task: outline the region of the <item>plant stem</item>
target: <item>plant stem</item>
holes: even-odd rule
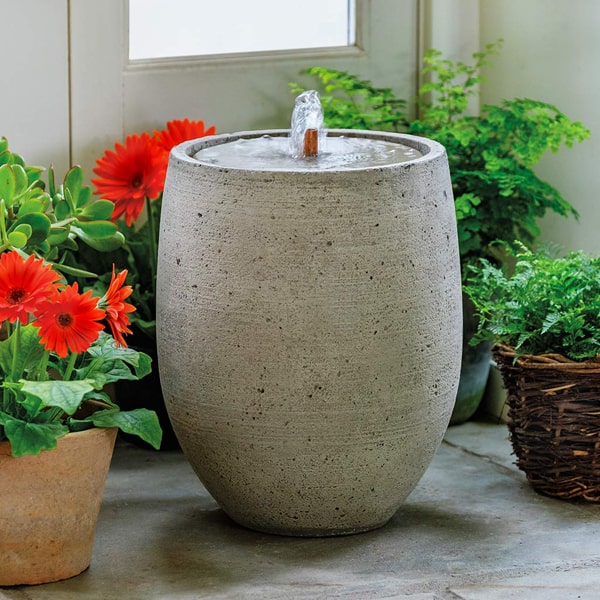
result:
[[[16,372],[17,370],[18,359],[21,353],[20,343],[21,341],[21,330],[20,321],[17,319],[15,323],[15,327],[13,332],[14,340],[13,353],[11,367],[10,380],[14,382],[18,380],[21,374]]]
[[[7,379],[13,382],[17,381],[18,378],[15,372],[17,368],[17,360],[20,353],[20,322],[17,318],[13,331],[11,333],[11,327],[7,319],[5,323],[7,330],[7,342],[14,334],[14,341],[13,352],[10,375]],[[14,414],[16,410],[15,402],[11,398],[12,391],[5,387],[4,386],[2,400],[2,409],[9,414]]]
[[[155,220],[150,199],[146,196],[146,204],[148,223],[150,231],[150,262],[152,278],[152,293],[155,294],[156,289],[157,267],[157,256],[158,244]]]
[[[50,353],[48,350],[45,350],[40,361],[38,368],[38,381],[45,381],[47,378],[47,367],[49,359]]]
[[[3,245],[3,249],[9,247],[7,234],[6,230],[5,213],[5,201],[3,197],[0,201],[0,238]]]
[[[63,377],[64,381],[69,381],[73,372],[75,364],[75,362],[77,358],[77,353],[73,352],[71,352],[67,366]]]

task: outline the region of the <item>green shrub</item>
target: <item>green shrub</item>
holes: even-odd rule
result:
[[[582,252],[572,253],[558,259],[541,252],[535,253],[521,245],[514,253],[516,263],[510,276],[502,269],[483,259],[476,265],[469,268],[464,289],[474,304],[476,314],[479,318],[479,328],[471,343],[489,340],[514,347],[519,354],[537,354],[559,353],[573,360],[583,360],[595,357],[600,351],[600,258],[591,258]]]

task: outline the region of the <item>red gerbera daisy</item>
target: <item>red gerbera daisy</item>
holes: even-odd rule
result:
[[[128,226],[138,218],[144,206],[145,198],[156,198],[163,190],[166,166],[162,156],[162,152],[154,141],[146,132],[141,135],[131,135],[126,138],[125,145],[115,143],[115,151],[107,150],[102,158],[96,161],[96,167],[93,172],[99,177],[91,181],[96,187],[96,193],[116,204],[111,218],[116,221],[123,213]]]
[[[15,250],[2,253],[0,257],[0,322],[8,319],[11,324],[18,320],[25,325],[28,321],[28,315],[36,312],[41,303],[45,302],[55,289],[55,283],[60,279],[60,275],[53,271],[50,264],[44,263],[44,259],[37,259],[31,254],[26,260]]]
[[[167,160],[169,152],[174,146],[186,141],[212,135],[217,131],[214,125],[205,130],[203,120],[191,121],[187,118],[183,120],[172,120],[166,123],[166,130],[152,132],[158,146],[162,149],[165,154],[165,161]]]
[[[115,276],[115,268],[113,264],[112,277],[106,293],[99,302],[98,306],[105,309],[106,313],[106,317],[116,343],[121,346],[127,346],[122,334],[130,334],[133,332],[129,328],[130,320],[128,314],[136,310],[132,304],[123,301],[132,294],[132,287],[124,284],[128,271],[124,270]]]
[[[51,301],[41,308],[37,318],[37,324],[40,328],[39,334],[42,342],[47,350],[55,352],[61,357],[66,357],[69,351],[77,353],[86,351],[97,338],[104,325],[98,322],[105,317],[105,312],[97,308],[98,299],[92,296],[91,290],[83,294],[78,294],[78,284],[75,283],[66,287]]]

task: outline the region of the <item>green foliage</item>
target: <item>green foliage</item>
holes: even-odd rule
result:
[[[130,300],[137,310],[129,315],[135,333],[136,343],[144,347],[154,346],[156,323],[155,319],[156,307],[154,272],[149,258],[153,250],[150,243],[152,226],[156,240],[158,238],[162,198],[160,197],[147,204],[147,208],[152,214],[152,218],[146,220],[141,226],[135,223],[128,227],[121,218],[117,223],[119,231],[126,241],[121,247],[109,252],[97,253],[91,248],[81,247],[78,254],[78,264],[83,265],[94,264],[96,269],[103,274],[95,281],[93,289],[96,294],[101,296],[105,293],[110,281],[112,264],[128,269],[127,284],[132,286],[133,290]],[[75,262],[72,266],[79,266]]]
[[[160,448],[162,436],[161,430],[157,416],[155,412],[144,408],[140,408],[129,411],[119,411],[118,409],[112,408],[93,413],[90,417],[76,422],[83,423],[90,423],[97,427],[101,427],[108,428],[117,427],[125,433],[138,436],[156,449]]]
[[[0,325],[0,441],[9,440],[13,457],[54,449],[59,438],[69,432],[91,427],[120,427],[126,432],[136,434],[156,448],[160,446],[161,428],[155,413],[145,410],[121,412],[102,390],[108,384],[123,379],[136,381],[151,371],[151,357],[133,349],[117,346],[112,336],[102,331],[96,341],[84,352],[71,352],[66,359],[46,348],[41,340],[36,322],[38,308],[28,313],[29,322],[25,325],[4,310],[4,321]],[[63,275],[62,285],[70,275],[81,279],[97,276],[81,264],[99,266],[98,256],[109,256],[125,247],[125,237],[111,218],[115,206],[110,201],[93,199],[91,188],[83,184],[83,173],[80,167],[71,168],[56,188],[53,169],[48,170],[47,184],[41,180],[42,168],[26,165],[22,157],[10,151],[5,138],[0,138],[0,254],[13,251],[22,258],[31,254],[41,257]],[[102,399],[111,406],[98,417],[73,418],[90,399]],[[112,262],[104,263],[101,294],[96,294],[99,307],[112,274]],[[5,273],[5,287],[22,284],[11,280],[16,273]],[[82,251],[88,251],[87,262],[80,262]],[[5,299],[5,310],[11,304]],[[147,251],[142,259],[147,263]]]
[[[124,243],[124,236],[110,219],[113,207],[110,201],[93,199],[91,188],[83,185],[83,170],[77,166],[70,168],[59,187],[55,187],[53,169],[48,170],[48,186],[40,179],[43,169],[26,165],[22,157],[10,151],[6,138],[0,138],[0,252],[16,249],[43,257],[54,264],[58,270],[68,274],[89,277],[92,273],[69,266],[79,248],[79,242],[101,252],[114,250]]]
[[[319,79],[325,91],[321,96],[325,122],[329,128],[356,129],[375,129],[398,132],[406,129],[407,121],[404,113],[406,105],[406,100],[397,98],[390,88],[376,88],[369,80],[362,80],[348,72],[320,67],[313,67],[306,70],[306,73]],[[296,83],[290,83],[290,89],[296,95],[306,90]]]
[[[521,354],[534,354],[557,353],[578,361],[595,357],[600,351],[600,258],[591,258],[582,252],[573,253],[561,258],[554,258],[545,253],[534,253],[521,245],[513,254],[517,261],[510,276],[503,270],[482,258],[477,266],[470,266],[465,289],[474,304],[479,321],[478,331],[471,343],[487,340],[512,346]]]
[[[430,138],[443,144],[447,150],[454,193],[460,251],[463,265],[476,262],[480,256],[494,257],[494,242],[498,240],[510,243],[516,238],[530,245],[540,234],[538,221],[549,210],[564,216],[578,214],[556,188],[539,178],[533,169],[547,151],[556,152],[564,145],[570,147],[588,137],[590,132],[579,122],[573,121],[551,104],[526,98],[501,101],[498,105],[483,105],[478,116],[472,116],[467,113],[469,99],[477,95],[482,78],[479,71],[502,46],[500,42],[487,45],[483,52],[474,53],[472,64],[447,59],[436,49],[425,52],[423,72],[431,79],[420,87],[418,102],[420,117],[408,124],[408,133]],[[346,73],[323,68],[312,68],[307,72],[318,77],[325,88],[321,97],[325,112],[325,121],[328,127],[399,130],[396,125],[404,123],[404,103],[391,95],[382,109],[374,100],[379,97],[369,81],[364,81]],[[354,98],[370,100],[360,104]],[[301,91],[300,87],[294,84],[293,91]]]
[[[500,42],[486,46],[485,52],[475,53],[473,65],[446,60],[436,50],[429,50],[424,56],[425,72],[432,75],[432,81],[423,85],[419,93],[420,118],[411,123],[408,132],[437,140],[447,149],[454,191],[462,264],[474,263],[480,256],[491,255],[495,240],[507,242],[517,239],[529,245],[540,235],[538,221],[549,210],[564,216],[577,214],[574,208],[562,196],[558,190],[538,177],[533,169],[547,151],[557,152],[563,144],[570,147],[588,137],[590,132],[579,122],[574,122],[551,104],[526,98],[501,101],[498,105],[483,105],[479,117],[466,114],[469,97],[476,95],[481,78],[478,71],[501,46]]]
[[[101,391],[106,384],[122,379],[139,379],[150,372],[150,357],[133,349],[117,346],[111,336],[103,331],[87,352],[78,356],[72,355],[64,360],[45,351],[40,342],[36,326],[30,323],[24,326],[17,325],[8,338],[0,342],[0,369],[5,373],[0,386],[2,393],[0,400],[0,442],[4,439],[10,441],[13,457],[54,449],[58,439],[70,432],[89,427],[120,427],[123,431],[137,435],[158,449],[161,441],[161,428],[155,413],[144,409],[121,412]],[[73,417],[85,401],[102,397],[112,405],[108,408],[84,418]],[[47,367],[53,372],[53,379],[47,379]]]

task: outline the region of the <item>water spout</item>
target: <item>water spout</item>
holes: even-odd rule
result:
[[[325,138],[325,132],[323,128],[323,113],[318,92],[313,90],[309,90],[300,94],[296,99],[291,121],[290,144],[290,153],[293,158],[311,157],[316,156],[319,152],[319,146]]]

